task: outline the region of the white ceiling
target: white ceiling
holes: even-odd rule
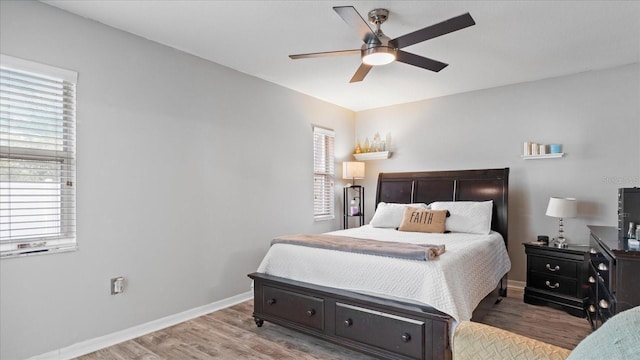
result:
[[[640,62],[640,1],[202,1],[159,0],[121,1],[43,0],[48,4],[100,22],[326,101],[356,111],[470,91]],[[448,67],[438,73],[399,63],[373,68],[363,82],[350,84],[349,80],[360,64],[359,55],[295,60],[288,59],[289,54],[351,49],[358,49],[362,43],[354,31],[333,11],[332,6],[353,5],[364,18],[369,10],[382,7],[390,11],[389,19],[381,26],[386,35],[393,38],[468,12],[476,22],[474,26],[408,47],[403,50],[448,63]]]

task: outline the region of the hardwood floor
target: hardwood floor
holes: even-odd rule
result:
[[[501,303],[495,306],[481,322],[525,336],[558,346],[568,349],[572,349],[592,331],[587,319],[573,316],[561,310],[543,306],[528,305],[523,302],[523,290],[510,289],[508,291],[508,298],[503,299]]]
[[[347,359],[364,360],[373,358],[312,337],[266,322],[261,329],[256,326],[251,316],[253,304],[251,300],[216,312],[85,355],[78,359],[85,360],[115,359],[120,360],[138,359],[142,360],[161,359],[299,359],[303,360],[320,359]],[[509,296],[491,310],[482,322],[494,326],[572,350],[591,330],[587,320],[569,315],[563,311],[550,308],[530,305],[523,303],[521,290],[509,289]]]

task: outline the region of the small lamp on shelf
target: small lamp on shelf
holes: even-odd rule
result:
[[[364,179],[365,175],[365,162],[343,162],[343,179],[351,179],[355,186],[355,179]],[[352,186],[351,184],[347,184],[347,186]]]
[[[559,225],[558,236],[556,239],[555,246],[559,248],[568,247],[565,243],[566,240],[564,236],[563,223],[563,218],[574,218],[577,214],[577,202],[575,198],[551,197],[545,214],[548,216],[559,218]]]

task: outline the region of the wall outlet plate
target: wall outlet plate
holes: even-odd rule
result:
[[[119,276],[121,277],[112,278],[111,281],[111,285],[110,287],[111,291],[111,295],[115,295],[124,292],[124,277]]]

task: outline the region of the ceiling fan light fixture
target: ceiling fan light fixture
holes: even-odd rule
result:
[[[396,59],[396,50],[392,48],[384,46],[378,46],[362,50],[362,63],[373,66],[384,65],[394,62]]]
[[[354,30],[358,33],[359,38],[365,43],[360,47],[361,63],[349,83],[361,82],[374,66],[385,65],[395,61],[418,67],[427,70],[438,72],[445,68],[448,64],[401,50],[406,47],[456,31],[476,24],[470,14],[466,13],[395,38],[391,39],[382,32],[381,26],[388,18],[390,12],[386,9],[377,8],[368,13],[369,22],[377,27],[375,32],[353,6],[336,6],[332,9]],[[348,50],[289,55],[291,59],[311,58],[355,54],[359,50]]]

